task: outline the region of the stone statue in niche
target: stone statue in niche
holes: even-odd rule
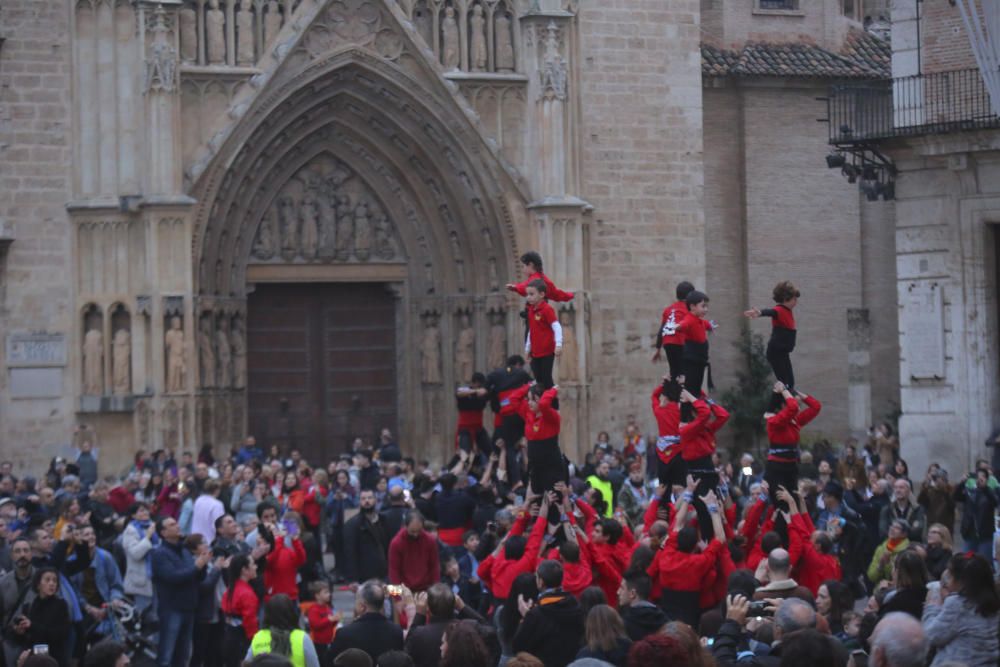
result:
[[[392,225],[386,215],[382,214],[376,220],[374,226],[374,235],[375,253],[377,257],[383,260],[390,260],[394,258],[396,254]]]
[[[225,389],[232,387],[232,356],[229,337],[228,328],[225,317],[220,319],[218,327],[215,332],[217,360],[217,387]]]
[[[499,281],[496,258],[490,257],[488,261],[488,271],[490,287],[490,290],[495,292],[499,290]]]
[[[496,70],[499,72],[513,72],[515,67],[514,51],[511,27],[511,19],[506,13],[502,11],[496,15],[495,22]]]
[[[360,201],[354,212],[354,238],[355,256],[362,261],[367,261],[370,255],[372,235],[368,207],[364,201]]]
[[[190,6],[184,6],[179,13],[180,48],[181,58],[184,63],[192,64],[196,62],[198,57],[197,16],[195,9]]]
[[[496,312],[491,315],[491,326],[488,346],[488,370],[503,367],[506,361],[507,356],[506,339],[506,330],[504,324],[504,314],[501,312]]]
[[[418,34],[420,34],[428,47],[432,47],[433,21],[431,13],[427,6],[419,3],[414,10],[413,15],[413,21],[416,27]]]
[[[170,328],[165,335],[166,381],[166,392],[184,392],[186,371],[184,334],[181,317],[173,316],[170,321]]]
[[[563,333],[563,345],[562,352],[558,362],[558,374],[560,383],[580,383],[579,362],[579,349],[573,325],[572,313],[568,311],[563,311],[559,315]]]
[[[449,71],[459,69],[460,61],[459,29],[455,14],[455,9],[450,6],[445,9],[445,14],[442,24],[442,36],[443,40],[442,53],[442,63],[445,70]]]
[[[84,336],[83,353],[84,364],[83,383],[84,394],[98,396],[104,394],[104,371],[103,366],[104,352],[103,335],[99,328],[95,327],[88,330]]]
[[[274,219],[273,212],[269,210],[265,214],[261,221],[257,236],[253,248],[253,254],[257,259],[266,260],[274,256],[276,249],[274,229]]]
[[[442,383],[441,366],[441,333],[436,320],[431,317],[427,323],[421,344],[422,374],[422,381],[426,384],[438,384]]]
[[[298,248],[298,222],[294,202],[290,196],[284,196],[280,198],[278,205],[278,216],[281,241],[281,253],[285,260],[289,260],[293,259]]]
[[[114,395],[127,395],[131,393],[131,343],[129,330],[122,328],[115,332],[112,342],[112,386]]]
[[[460,321],[460,327],[455,347],[455,379],[459,382],[466,382],[470,380],[474,371],[475,361],[474,347],[475,333],[468,314],[463,314]]]
[[[219,7],[219,0],[209,0],[209,9],[205,12],[207,55],[208,64],[213,65],[225,64],[226,58],[225,23],[225,14]]]
[[[350,197],[345,194],[337,197],[336,215],[337,219],[336,230],[336,258],[341,261],[346,261],[349,257],[352,240],[352,219],[353,210],[351,206]]]
[[[264,45],[270,45],[282,27],[282,17],[277,0],[270,0],[266,6],[266,12],[264,18]]]
[[[483,71],[487,70],[488,60],[485,28],[486,22],[481,4],[475,4],[472,9],[472,15],[470,19],[471,33],[471,55],[472,69],[475,71]]]
[[[247,352],[245,336],[243,330],[240,319],[235,319],[231,333],[231,341],[233,372],[233,382],[232,386],[237,389],[242,389],[246,387],[247,381]]]
[[[303,198],[299,211],[300,222],[301,256],[309,261],[317,256],[319,241],[319,231],[318,208],[315,199],[308,195]]]
[[[253,65],[255,61],[254,32],[254,18],[253,13],[250,8],[250,4],[249,0],[243,0],[239,10],[236,15],[237,43],[236,54],[236,64],[246,66]]]
[[[336,248],[336,198],[333,188],[327,185],[327,189],[318,193],[316,197],[318,209],[319,223],[318,257],[328,260],[335,256]]]
[[[180,424],[181,420],[180,409],[174,401],[169,401],[164,409],[162,433],[163,441],[163,446],[167,448],[177,448],[180,444],[181,426]]]
[[[214,386],[216,378],[215,349],[214,351],[211,317],[206,315],[200,322],[200,330],[198,340],[200,363],[200,374],[202,387],[207,388]]]

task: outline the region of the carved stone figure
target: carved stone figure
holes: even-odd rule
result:
[[[421,344],[422,374],[422,381],[426,384],[438,384],[442,383],[441,366],[441,333],[435,320],[430,318],[424,332]]]
[[[319,218],[319,228],[318,257],[325,259],[331,259],[335,256],[336,248],[336,196],[328,181],[327,191],[320,191],[316,196]]]
[[[103,335],[99,329],[95,327],[88,330],[84,337],[83,353],[84,361],[83,387],[85,395],[100,395],[104,393],[103,350]]]
[[[558,316],[561,322],[563,334],[563,342],[562,353],[559,358],[558,367],[559,383],[576,383],[580,382],[579,361],[579,349],[572,321],[572,313],[564,311]]]
[[[244,0],[236,16],[237,41],[236,58],[237,65],[252,65],[255,61],[254,34],[254,17],[248,1]]]
[[[455,8],[448,6],[445,11],[445,16],[442,23],[442,36],[443,40],[442,53],[442,62],[444,69],[449,71],[459,69],[460,61],[459,29],[455,14]]]
[[[352,239],[352,210],[349,195],[341,195],[337,197],[337,203],[336,214],[337,218],[336,231],[336,258],[341,261],[347,260],[349,256]]]
[[[515,60],[511,26],[511,21],[506,13],[501,12],[496,16],[495,21],[496,69],[500,72],[510,72],[514,71],[515,65]]]
[[[225,319],[221,319],[215,334],[217,361],[217,387],[222,388],[230,388],[232,385],[232,356],[229,337],[228,328],[225,323]]]
[[[112,386],[114,395],[127,395],[131,393],[131,345],[130,334],[127,329],[122,328],[115,332],[112,343]]]
[[[383,214],[379,216],[375,222],[374,229],[374,237],[375,255],[381,259],[386,260],[390,260],[394,258],[396,254],[395,244],[393,234],[393,227],[387,216]]]
[[[362,261],[366,261],[370,256],[372,237],[372,232],[367,203],[361,201],[356,208],[354,212],[354,238],[355,256]]]
[[[567,65],[560,52],[560,46],[561,32],[554,22],[550,22],[545,32],[543,66],[540,73],[541,83],[541,94],[543,99],[565,101],[567,88]]]
[[[200,374],[202,387],[207,388],[214,386],[216,378],[215,349],[214,351],[211,317],[207,316],[201,319],[198,342],[200,362]]]
[[[232,386],[237,389],[242,389],[246,387],[247,377],[247,353],[245,336],[239,318],[234,323],[231,333],[232,363],[233,369],[233,382]]]
[[[156,12],[154,25],[152,31],[154,36],[145,62],[142,92],[172,92],[176,90],[177,84],[177,53],[175,48],[168,40],[168,29],[162,8]]]
[[[470,55],[472,64],[473,71],[486,71],[488,63],[488,57],[485,28],[486,22],[481,5],[477,4],[473,6],[472,15],[470,19],[471,35],[471,51]]]
[[[413,21],[416,27],[418,34],[420,34],[429,48],[433,45],[432,37],[433,33],[433,20],[431,12],[425,3],[418,2],[414,9],[413,16]]]
[[[291,197],[284,196],[279,199],[278,208],[279,231],[281,239],[281,254],[287,260],[291,260],[294,256],[298,248],[298,222],[294,203]]]
[[[180,317],[175,316],[171,318],[170,328],[165,335],[166,381],[166,392],[180,392],[184,391],[186,369],[184,333],[182,327],[182,322]]]
[[[300,223],[301,254],[303,258],[310,260],[316,257],[319,244],[319,219],[318,208],[315,199],[307,195],[302,201],[299,211]]]
[[[506,342],[506,330],[503,322],[504,318],[503,313],[495,313],[492,317],[492,323],[490,331],[488,353],[488,369],[492,370],[503,366],[506,360],[507,355]]]
[[[455,347],[455,372],[457,381],[465,382],[471,378],[474,371],[475,361],[474,347],[475,333],[467,314],[462,314],[460,328]]]
[[[219,0],[210,0],[208,9],[205,14],[207,51],[208,64],[213,65],[225,64],[226,58],[225,23],[225,13],[219,9]]]
[[[488,261],[488,271],[490,290],[495,292],[499,290],[499,279],[496,258],[490,257]]]
[[[261,221],[252,251],[254,256],[258,259],[263,260],[267,260],[273,257],[276,251],[273,225],[274,227],[273,211],[267,211]]]
[[[264,18],[264,41],[265,45],[270,45],[282,27],[282,16],[278,4],[276,0],[270,0],[266,6],[266,12]]]
[[[186,6],[179,11],[180,46],[181,58],[184,63],[196,63],[198,56],[197,21],[197,15],[195,9],[190,6]]]

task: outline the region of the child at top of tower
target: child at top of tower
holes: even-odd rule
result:
[[[522,255],[520,259],[527,277],[524,281],[517,283],[510,283],[505,286],[508,290],[517,292],[521,296],[527,296],[527,287],[535,280],[541,280],[545,283],[546,289],[545,299],[560,302],[566,302],[574,299],[574,294],[560,289],[544,274],[542,258],[538,252],[530,251]]]
[[[525,346],[525,351],[530,357],[530,365],[536,381],[545,388],[554,387],[553,370],[555,357],[561,355],[562,347],[562,328],[553,308],[546,300],[547,291],[545,282],[539,278],[529,284],[526,291],[527,303],[528,335]]]
[[[682,363],[684,343],[683,332],[680,328],[681,323],[688,314],[686,299],[689,294],[695,290],[694,285],[687,281],[681,281],[675,289],[676,301],[665,308],[662,314],[660,328],[656,336],[655,353],[652,361],[659,361],[661,357],[661,351],[666,354],[671,376],[676,377],[682,374]]]
[[[793,310],[797,304],[800,292],[790,280],[777,283],[773,291],[773,299],[777,305],[773,308],[759,309],[755,308],[745,311],[744,315],[751,319],[763,316],[772,318],[772,333],[767,346],[766,357],[777,379],[793,391],[795,384],[794,373],[789,354],[795,349],[797,331]]]

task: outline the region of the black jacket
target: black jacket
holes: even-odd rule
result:
[[[524,618],[512,640],[512,646],[515,652],[525,651],[541,659],[546,667],[564,667],[574,660],[584,637],[584,613],[575,597],[558,589],[542,595],[537,603]]]
[[[626,632],[632,641],[639,641],[650,635],[659,631],[669,620],[664,611],[659,607],[651,603],[642,603],[635,606],[629,606],[622,609],[620,613],[625,626]]]
[[[331,661],[341,653],[351,648],[357,648],[366,652],[371,658],[374,663],[381,654],[388,651],[404,649],[403,629],[386,619],[382,614],[375,612],[369,612],[357,618],[349,624],[338,629],[333,643],[330,649]]]
[[[713,655],[719,667],[779,667],[781,647],[780,643],[772,648],[771,654],[764,656],[754,655],[749,649],[748,641],[749,637],[736,622],[726,619],[716,635],[712,649]],[[743,659],[739,659],[740,654],[744,655]]]
[[[628,654],[632,644],[632,640],[625,638],[619,638],[614,649],[608,651],[596,650],[592,650],[585,646],[577,653],[576,659],[591,658],[607,662],[616,667],[626,667]]]
[[[925,585],[918,588],[905,588],[899,589],[887,596],[880,609],[878,614],[880,618],[891,612],[903,612],[912,616],[918,620],[922,620],[923,608],[927,593]]]
[[[413,658],[415,667],[438,667],[441,660],[441,647],[443,635],[446,629],[454,620],[471,619],[484,624],[486,620],[466,606],[452,618],[439,619],[431,618],[425,620],[421,614],[414,619],[414,624],[406,638],[405,647],[406,652]]]
[[[994,514],[997,507],[997,498],[995,492],[989,488],[981,488],[967,489],[963,480],[956,490],[955,496],[956,500],[964,503],[961,527],[961,536],[967,540],[991,540],[994,532]]]
[[[381,518],[374,523],[367,520],[362,512],[348,521],[344,527],[344,566],[340,573],[346,578],[353,581],[365,581],[369,579],[385,579],[388,574],[388,547],[393,536],[389,534],[386,522]]]
[[[926,549],[926,567],[933,580],[939,580],[946,568],[953,554],[952,550],[948,549],[943,546],[932,546],[928,545]]]

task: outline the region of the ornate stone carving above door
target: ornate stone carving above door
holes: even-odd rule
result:
[[[278,263],[334,263],[405,262],[396,226],[369,186],[349,168],[334,157],[325,154],[317,157],[299,170],[279,190],[259,221],[249,263],[255,264]]]

